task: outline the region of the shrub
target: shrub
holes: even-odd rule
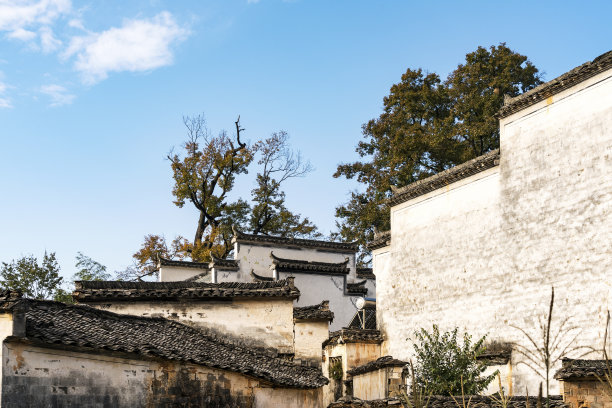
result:
[[[430,395],[459,395],[463,392],[467,395],[475,395],[483,391],[493,380],[498,372],[486,376],[482,376],[487,366],[476,358],[485,351],[484,343],[486,336],[473,343],[470,334],[464,334],[463,341],[460,345],[457,339],[458,328],[441,334],[437,325],[433,325],[433,329],[431,333],[422,328],[415,333],[416,339],[414,346],[416,357],[415,375],[418,386],[425,388]]]

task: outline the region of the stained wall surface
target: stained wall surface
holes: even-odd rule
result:
[[[165,265],[160,268],[159,282],[163,282],[182,281],[189,279],[207,272],[205,269],[189,267],[173,266]],[[198,282],[212,282],[212,274],[209,270],[208,273],[198,279]]]
[[[293,304],[292,299],[261,298],[256,300],[248,299],[235,299],[211,301],[194,301],[172,302],[132,300],[128,302],[109,302],[92,303],[88,302],[89,306],[117,313],[153,317],[162,317],[179,321],[183,323],[217,330],[237,337],[246,344],[256,347],[271,347],[277,349],[281,353],[294,353]]]
[[[222,407],[226,406],[246,408],[278,406],[291,407],[320,406],[309,402],[320,400],[320,390],[270,388],[256,380],[236,373],[187,364],[115,357],[103,355],[36,347],[19,343],[5,343],[3,349],[2,375],[4,386],[2,390],[2,406],[59,407],[73,406],[77,407],[166,407],[171,406],[198,407]]]
[[[322,344],[329,336],[329,321],[296,321],[294,329],[295,331],[295,359],[310,361],[317,366],[321,366],[322,348]]]
[[[539,321],[546,314],[552,286],[556,287],[552,331],[567,317],[578,329],[560,337],[567,342],[580,330],[575,345],[602,346],[606,311],[612,307],[612,74],[608,71],[501,120],[501,160],[498,166],[393,207],[391,211],[391,246],[374,252],[374,272],[377,277],[377,320],[386,339],[382,353],[404,360],[411,359],[413,332],[422,327],[430,329],[435,322],[443,331],[456,327],[475,336],[489,335],[489,340],[515,342],[531,348],[520,328],[539,339]],[[513,351],[512,376],[515,393],[523,393],[527,385],[531,395],[535,395],[540,378],[521,361],[525,359]],[[559,383],[552,381],[551,393],[559,394]]]

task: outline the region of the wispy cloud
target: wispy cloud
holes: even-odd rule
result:
[[[50,106],[55,107],[65,105],[72,103],[76,96],[70,93],[65,87],[55,84],[48,84],[50,85],[45,85],[40,88],[40,92],[47,95],[51,98]]]
[[[188,36],[189,31],[179,26],[172,15],[165,11],[150,19],[138,19],[126,20],[121,27],[114,27],[102,32],[73,38],[67,49],[63,54],[65,59],[76,55],[75,69],[81,73],[85,83],[93,84],[107,78],[110,72],[128,71],[133,72],[146,71],[172,64],[173,60],[172,46]]]
[[[8,88],[7,84],[1,80],[3,75],[3,74],[0,70],[0,109],[5,108],[12,108],[12,104],[9,98],[5,96],[7,88]]]
[[[70,0],[0,0],[0,31],[6,31],[9,38],[16,39],[23,41],[33,41],[39,34],[41,39],[41,48],[46,52],[57,45],[53,40],[54,38],[50,28],[51,24],[61,16],[70,12],[72,7]]]

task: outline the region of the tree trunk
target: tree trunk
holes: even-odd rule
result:
[[[200,246],[202,242],[202,238],[206,228],[207,222],[206,223],[206,218],[204,214],[204,212],[200,211],[200,214],[197,228],[194,240],[194,246]]]

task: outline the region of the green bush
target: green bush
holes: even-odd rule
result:
[[[475,395],[483,391],[493,380],[498,372],[486,376],[482,375],[486,369],[487,365],[476,358],[485,351],[484,343],[486,336],[473,343],[470,335],[466,333],[460,345],[457,339],[458,328],[441,334],[437,325],[433,325],[433,329],[431,333],[422,328],[415,333],[416,339],[414,346],[416,357],[415,374],[417,385],[423,388],[431,395],[461,395],[462,391],[467,395]]]

